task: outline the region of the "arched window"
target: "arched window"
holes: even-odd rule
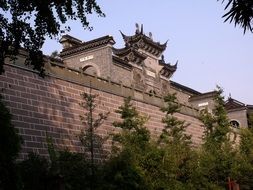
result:
[[[91,75],[97,75],[96,69],[92,66],[88,65],[89,66],[85,66],[83,69],[84,73]]]
[[[86,64],[82,66],[83,72],[89,75],[97,76],[100,77],[100,71],[97,65],[92,63],[87,63],[89,64]]]
[[[240,127],[240,126],[239,122],[235,120],[231,120],[230,122],[230,126],[236,129],[239,129]]]

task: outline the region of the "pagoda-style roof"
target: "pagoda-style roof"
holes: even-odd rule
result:
[[[126,48],[122,48],[120,49],[114,48],[112,49],[114,54],[115,55],[124,60],[124,61],[131,62],[138,64],[141,64],[147,57],[147,56],[137,51],[135,48],[131,47],[124,47]]]
[[[227,110],[238,109],[247,108],[247,106],[243,103],[234,99],[230,97],[229,97],[227,101],[225,103],[225,107]]]
[[[159,56],[160,56],[162,52],[166,49],[167,43],[161,44],[158,42],[153,41],[151,32],[150,34],[149,32],[149,36],[146,36],[143,31],[143,26],[142,24],[141,29],[140,31],[137,24],[137,28],[134,36],[128,36],[124,34],[120,31],[123,38],[127,47],[133,47],[137,49],[141,49],[150,53],[158,57]]]
[[[93,40],[77,44],[74,46],[67,48],[63,49],[61,53],[59,54],[62,56],[66,56],[74,53],[78,53],[78,52],[95,48],[100,46],[104,46],[110,44],[112,45],[116,43],[115,42],[112,36],[107,35]],[[60,43],[62,40],[61,38]]]
[[[163,66],[161,70],[160,71],[160,75],[169,79],[173,74],[176,70],[177,68],[177,63],[179,62],[176,62],[176,64],[172,65],[169,63],[165,63],[164,57],[163,55],[161,60],[159,60],[159,65]]]

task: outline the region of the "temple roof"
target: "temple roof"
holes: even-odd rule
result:
[[[68,41],[76,45],[80,45],[82,42],[82,41],[74,37],[67,34],[68,35],[63,35],[61,39],[60,38],[60,43],[62,43],[66,41]]]
[[[230,97],[229,97],[227,101],[225,103],[225,108],[228,110],[241,109],[245,109],[251,112],[252,112],[253,108],[253,105],[248,105],[241,102]]]
[[[75,45],[75,46],[63,49],[61,53],[59,54],[62,56],[64,56],[75,53],[85,50],[91,49],[96,47],[103,46],[109,44],[113,45],[115,42],[112,36],[107,35],[90,41],[85,42]],[[61,38],[60,43],[62,40]]]
[[[137,49],[142,49],[156,56],[160,56],[161,53],[165,50],[167,46],[167,42],[166,41],[163,45],[158,42],[153,41],[152,37],[152,33],[149,33],[149,37],[144,34],[143,31],[143,24],[140,31],[138,26],[137,24],[137,28],[135,34],[136,35],[128,36],[124,34],[120,31],[123,38],[127,47],[134,47]]]
[[[163,76],[167,78],[170,78],[177,69],[177,66],[178,62],[175,63],[177,64],[171,65],[170,63],[166,63],[164,59],[164,57],[162,54],[162,59],[159,60],[159,65],[163,66],[161,70],[160,69],[160,74]]]
[[[227,110],[235,109],[242,108],[246,108],[247,106],[243,103],[234,99],[230,97],[229,97],[227,101],[225,102],[225,106]]]
[[[121,57],[122,56],[128,55],[130,52],[135,52],[137,56],[138,55],[140,57],[144,58],[143,59],[147,58],[147,56],[139,52],[134,48],[130,47],[131,48],[124,47],[126,48],[119,48],[121,49],[113,48],[113,53],[116,55]]]
[[[122,59],[126,61],[134,62],[138,64],[139,64],[144,60],[148,57],[147,56],[137,51],[135,48],[131,47],[126,47],[124,48],[119,49],[115,48],[112,49],[114,54],[115,55]]]

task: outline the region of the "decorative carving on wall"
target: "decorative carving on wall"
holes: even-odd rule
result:
[[[146,88],[145,83],[145,79],[144,75],[143,75],[141,70],[134,69],[133,72],[133,78],[135,85],[136,88],[139,89],[144,90]]]

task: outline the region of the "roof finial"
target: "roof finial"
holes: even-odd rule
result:
[[[121,33],[121,34],[123,38],[124,40],[125,38],[125,36],[121,30],[118,31]]]
[[[231,99],[231,93],[229,93],[229,97],[227,98]]]
[[[136,28],[136,34],[139,34],[140,33],[139,24],[137,23],[135,24]]]
[[[141,24],[141,29],[140,34],[143,34],[143,24]]]
[[[152,41],[153,40],[152,35],[151,31],[150,33],[149,31],[149,37]]]
[[[164,55],[162,53],[161,59],[164,63],[165,62]]]
[[[178,62],[178,60],[177,60],[174,66],[177,68]]]

